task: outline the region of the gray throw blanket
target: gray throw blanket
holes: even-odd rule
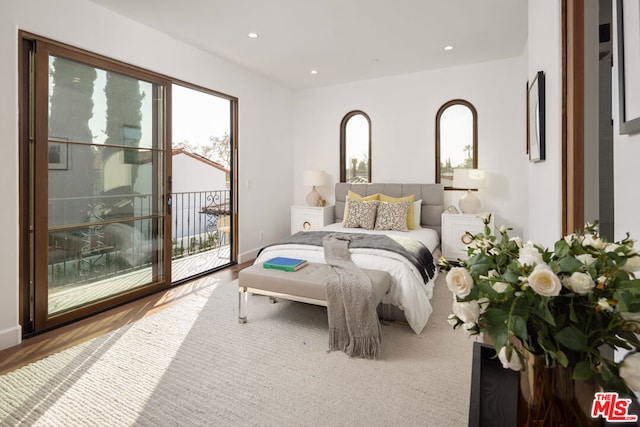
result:
[[[407,237],[384,235],[375,235],[360,233],[340,233],[351,237],[352,241],[350,245],[351,249],[366,248],[382,249],[402,255],[415,266],[416,270],[421,274],[425,284],[429,282],[435,276],[436,268],[432,255],[429,250],[421,242]],[[336,232],[324,231],[309,231],[305,232],[301,231],[279,242],[265,246],[259,251],[258,255],[266,248],[270,246],[288,244],[297,244],[317,246],[321,247],[323,238],[331,234],[336,234]]]
[[[329,326],[329,351],[339,350],[344,351],[349,357],[363,357],[369,359],[377,358],[381,352],[381,333],[380,326],[373,297],[373,287],[370,279],[363,271],[352,262],[349,250],[349,243],[353,237],[340,233],[326,235],[322,240],[326,263],[330,266],[326,286],[328,322]]]

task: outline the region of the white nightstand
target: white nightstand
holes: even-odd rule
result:
[[[322,227],[333,222],[334,218],[334,207],[332,206],[317,207],[303,206],[291,206],[291,234],[301,231],[320,231]]]
[[[484,231],[484,218],[490,213],[462,214],[450,214],[446,212],[442,214],[442,242],[441,247],[442,255],[446,260],[454,261],[459,259],[463,260],[467,258],[467,245],[471,242],[464,238],[467,232],[474,234]],[[492,234],[494,225],[493,218],[492,214],[489,226]]]

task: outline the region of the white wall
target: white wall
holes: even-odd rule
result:
[[[514,226],[514,234],[526,234],[528,218],[527,203],[528,197],[527,156],[525,152],[526,56],[512,59],[370,80],[297,92],[295,101],[294,196],[295,202],[302,204],[309,188],[302,186],[303,171],[310,169],[323,169],[330,175],[330,183],[318,189],[331,205],[334,201],[334,185],[339,179],[339,133],[341,120],[348,112],[357,109],[368,113],[372,123],[372,182],[411,182],[428,183],[435,182],[435,117],[439,108],[448,101],[459,98],[465,99],[474,105],[478,114],[478,166],[488,172],[486,185],[477,193],[482,202],[482,209],[495,212],[496,225]],[[454,204],[461,197],[461,192],[446,192],[447,203]]]
[[[633,135],[620,135],[619,109],[617,37],[614,36],[614,69],[613,73],[614,87],[613,99],[614,111],[614,177],[615,189],[614,193],[615,215],[614,231],[616,240],[623,239],[628,231],[633,239],[640,239],[640,196],[638,190],[638,183],[640,183],[640,176],[638,164],[640,160],[640,132]],[[640,52],[640,46],[629,43],[625,47],[625,52]],[[617,29],[614,18],[613,35],[617,34]],[[613,17],[616,17],[616,1],[614,5]],[[639,28],[629,29],[638,33]]]
[[[538,242],[549,245],[561,236],[561,211],[562,207],[561,190],[561,110],[562,102],[561,83],[561,15],[560,0],[539,0],[529,2],[529,75],[538,70],[544,70],[547,74],[547,161],[529,166],[530,196],[529,194],[530,233]],[[624,239],[628,231],[633,239],[640,239],[640,224],[638,213],[640,209],[640,199],[637,188],[640,176],[637,171],[640,157],[640,133],[632,135],[619,135],[617,41],[615,19],[617,2],[613,2],[614,8],[612,33],[614,37],[613,103],[614,111],[614,201],[615,207],[614,240]],[[592,9],[587,9],[587,22],[593,23],[594,19]],[[625,47],[631,51],[639,51],[639,45]],[[585,129],[594,130],[587,123]],[[587,107],[587,113],[592,114],[592,110]]]
[[[223,171],[207,164],[199,160],[182,153],[172,155],[172,191],[176,193],[181,192],[190,192],[209,191],[226,190],[226,173]]]
[[[537,0],[528,2],[528,79],[531,80],[537,71],[544,71],[546,83],[546,161],[528,164],[529,194],[527,204],[529,212],[529,234],[531,239],[545,246],[550,246],[562,236],[562,106],[561,9],[560,0]]]
[[[0,6],[0,48],[6,60],[0,61],[0,139],[3,143],[3,154],[0,158],[0,174],[3,184],[0,188],[0,195],[5,207],[0,213],[0,220],[5,226],[3,255],[0,259],[0,269],[3,273],[0,283],[0,349],[20,342],[21,332],[18,321],[18,200],[18,90],[17,61],[18,29],[24,30],[211,89],[219,91],[239,98],[239,180],[240,188],[239,211],[240,234],[239,243],[240,261],[247,260],[266,241],[283,235],[289,230],[289,208],[292,203],[292,188],[281,183],[291,181],[293,167],[291,122],[292,118],[292,91],[280,85],[105,9],[85,0],[30,0],[17,2],[4,1]],[[264,230],[265,241],[259,242],[259,230]]]

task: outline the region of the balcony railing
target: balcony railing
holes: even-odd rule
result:
[[[217,226],[219,221],[226,216],[230,216],[230,190],[216,190],[211,191],[172,193],[172,200],[172,258],[174,259],[217,248],[225,242],[225,237]]]
[[[126,221],[126,218],[147,216],[153,212],[153,198],[147,194],[126,194],[84,198],[59,198],[49,200],[49,213],[53,224],[60,224],[49,232],[49,285],[56,287],[74,283],[87,282],[150,266],[151,261],[153,221],[147,220]],[[172,260],[219,248],[229,239],[217,227],[219,221],[230,214],[230,190],[215,190],[195,192],[172,193]]]

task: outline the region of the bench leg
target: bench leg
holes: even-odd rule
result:
[[[248,293],[246,292],[246,288],[239,288],[238,299],[238,322],[241,324],[245,324],[247,321],[247,307]]]
[[[382,324],[384,325],[388,325],[391,323],[390,312],[390,304],[386,303],[382,303]]]

